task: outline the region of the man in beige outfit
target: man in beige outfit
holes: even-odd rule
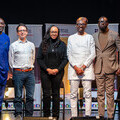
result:
[[[116,32],[108,29],[108,20],[105,16],[99,18],[98,26],[99,28],[99,32],[98,32],[93,35],[95,42],[96,53],[95,66],[95,74],[97,86],[97,90],[98,106],[98,111],[100,118],[100,119],[104,119],[105,105],[105,92],[106,90],[107,104],[107,108],[108,120],[113,120],[114,108],[114,84],[115,74],[119,74],[120,72],[120,67],[118,64],[116,57],[116,52],[117,48],[120,52],[120,38]]]

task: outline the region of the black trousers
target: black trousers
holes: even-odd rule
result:
[[[52,116],[55,117],[59,118],[59,114],[60,102],[60,86],[64,73],[64,71],[60,71],[57,75],[50,75],[46,73],[48,72],[42,71],[41,72],[41,80],[43,92],[43,109],[44,117],[48,117],[50,116],[50,112],[51,98],[52,95]]]

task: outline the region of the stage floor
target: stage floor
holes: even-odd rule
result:
[[[14,111],[2,111],[2,118],[0,120],[15,120],[14,113]],[[71,118],[71,114],[70,110],[65,110],[65,120],[69,120]],[[118,111],[116,111],[115,118],[114,120],[120,120],[120,114],[119,116]],[[85,115],[85,111],[80,111],[79,114],[80,117],[84,117]],[[32,116],[40,116],[40,111],[34,111],[34,115]],[[92,116],[97,116],[98,114],[98,112],[96,111],[92,111]],[[58,120],[63,120],[62,117],[62,111],[60,111],[60,119]],[[105,116],[107,119],[107,111],[105,111]]]

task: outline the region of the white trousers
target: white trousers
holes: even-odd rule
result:
[[[70,89],[71,93],[70,96],[71,110],[71,116],[73,117],[77,117],[77,103],[78,97],[77,99],[78,90],[80,82],[80,80],[70,80],[70,85],[71,85]],[[90,116],[91,114],[91,107],[92,103],[91,88],[91,80],[81,80],[84,92],[83,90],[83,93],[85,97],[85,115],[86,115]]]

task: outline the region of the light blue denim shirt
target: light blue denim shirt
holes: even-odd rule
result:
[[[9,56],[9,63],[11,68],[20,68],[22,69],[27,68],[25,69],[29,68],[33,68],[34,67],[35,55],[35,45],[31,42],[27,40],[24,42],[22,42],[22,41],[18,39],[18,40],[13,43],[10,45]]]

